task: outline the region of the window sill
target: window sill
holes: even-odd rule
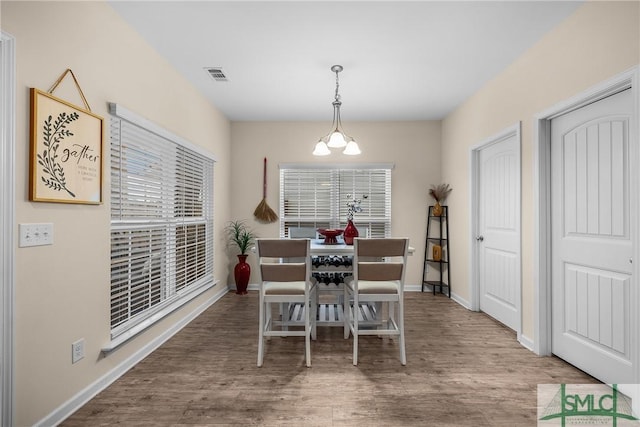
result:
[[[155,324],[179,308],[183,306],[206,291],[212,288],[220,282],[214,279],[211,283],[201,286],[159,311],[143,321],[127,330],[111,340],[108,345],[104,346],[101,350],[102,354],[107,354],[115,350],[128,341]]]

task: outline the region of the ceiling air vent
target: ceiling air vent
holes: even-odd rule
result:
[[[209,68],[205,68],[205,69],[212,78],[216,81],[228,81],[228,78],[220,67],[213,67]]]

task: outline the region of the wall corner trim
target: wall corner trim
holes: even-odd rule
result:
[[[15,409],[15,383],[14,379],[15,339],[14,311],[15,301],[15,234],[14,230],[15,220],[15,151],[16,129],[16,41],[14,36],[0,30],[0,92],[2,96],[0,100],[0,307],[1,319],[0,324],[1,358],[0,373],[0,425],[14,425]]]

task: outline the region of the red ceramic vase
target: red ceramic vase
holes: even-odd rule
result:
[[[250,266],[246,261],[247,255],[245,254],[243,255],[237,255],[239,261],[234,270],[234,275],[236,286],[236,294],[247,294],[247,289],[251,271]]]
[[[357,229],[353,223],[352,220],[348,220],[347,226],[345,228],[343,232],[343,235],[345,244],[349,245],[353,245],[353,240],[354,238],[359,236],[358,230]]]

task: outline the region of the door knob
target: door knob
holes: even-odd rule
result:
[[[476,240],[482,242],[484,239],[485,238],[481,235],[477,237],[476,236]]]

